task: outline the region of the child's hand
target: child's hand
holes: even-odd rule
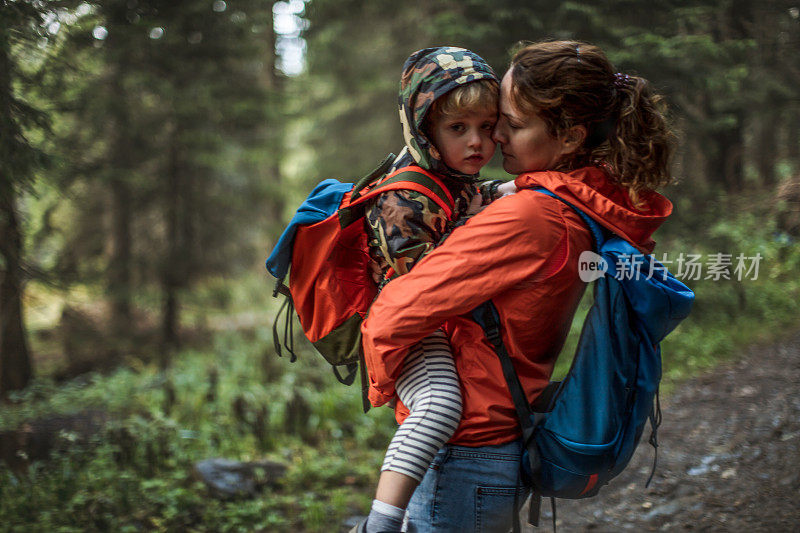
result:
[[[500,184],[497,188],[498,198],[499,198],[513,194],[517,192],[517,188],[513,180]]]
[[[472,198],[466,212],[466,216],[472,216],[482,211],[485,206],[482,205],[483,199],[481,194],[475,194]]]
[[[369,261],[369,267],[370,273],[374,282],[379,286],[383,279],[383,273],[380,266],[377,261],[373,259]]]

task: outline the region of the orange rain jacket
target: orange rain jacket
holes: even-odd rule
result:
[[[587,213],[597,221],[649,254],[655,245],[650,236],[671,212],[671,202],[653,191],[640,195],[645,207],[634,208],[625,189],[613,184],[599,167],[586,167],[567,174],[553,171],[522,174],[515,180],[520,192],[495,201],[452,234],[409,273],[388,283],[372,306],[362,328],[364,349],[370,380],[369,399],[375,407],[395,398],[395,382],[409,348],[446,322],[463,396],[462,422],[450,442],[457,445],[480,446],[507,443],[520,435],[513,404],[502,374],[500,363],[480,327],[468,317],[471,310],[491,298],[501,318],[503,338],[529,400],[533,401],[549,381],[557,355],[562,347],[585,285],[578,276],[578,256],[592,246],[590,232],[578,215],[559,200],[529,189],[542,185]],[[408,414],[408,410],[398,401],[395,415],[400,424]]]

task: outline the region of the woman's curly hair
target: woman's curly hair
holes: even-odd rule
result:
[[[583,125],[587,130],[587,136],[581,148],[561,161],[557,170],[569,170],[592,164],[604,167],[615,181],[629,190],[632,199],[635,204],[642,190],[653,190],[670,182],[669,160],[673,151],[674,137],[667,123],[663,98],[655,93],[645,78],[617,73],[599,47],[576,41],[549,41],[530,44],[519,49],[514,55],[510,64],[512,81],[511,99],[516,107],[527,113],[537,113],[547,125],[550,134],[556,138],[574,125]]]

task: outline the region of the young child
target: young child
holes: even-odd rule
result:
[[[494,181],[477,186],[478,173],[494,154],[495,144],[491,137],[498,113],[499,83],[492,69],[476,54],[461,48],[442,47],[424,49],[412,54],[403,66],[399,102],[405,145],[390,171],[406,167],[419,167],[435,174],[447,187],[456,204],[451,221],[437,204],[422,194],[411,190],[390,191],[378,196],[366,210],[371,253],[385,274],[390,267],[396,276],[405,274],[441,241],[457,222],[499,196],[515,191],[513,183]],[[371,511],[365,524],[358,526],[354,531],[383,532],[400,531],[406,505],[435,454],[453,435],[461,417],[461,392],[447,337],[441,328],[412,349],[397,372],[396,389],[399,400],[398,419],[409,410],[388,448]]]

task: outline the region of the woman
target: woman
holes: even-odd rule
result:
[[[444,323],[450,338],[463,393],[462,421],[450,442],[440,450],[408,506],[409,531],[507,531],[517,502],[524,501],[525,490],[519,477],[520,433],[512,401],[498,360],[480,327],[468,317],[471,310],[490,299],[500,313],[502,336],[530,402],[546,387],[585,286],[578,276],[578,256],[592,247],[590,232],[578,215],[558,200],[532,189],[540,186],[550,190],[647,254],[655,246],[650,236],[671,212],[671,203],[653,190],[669,181],[670,132],[647,80],[617,73],[600,49],[584,43],[564,41],[531,44],[516,53],[501,83],[500,117],[492,138],[501,145],[505,170],[516,175],[517,193],[492,203],[417,265],[412,272],[385,286],[363,326],[364,348],[370,375],[370,401],[379,406],[395,397],[394,383],[408,349]],[[399,422],[408,412],[399,402],[396,411]]]

